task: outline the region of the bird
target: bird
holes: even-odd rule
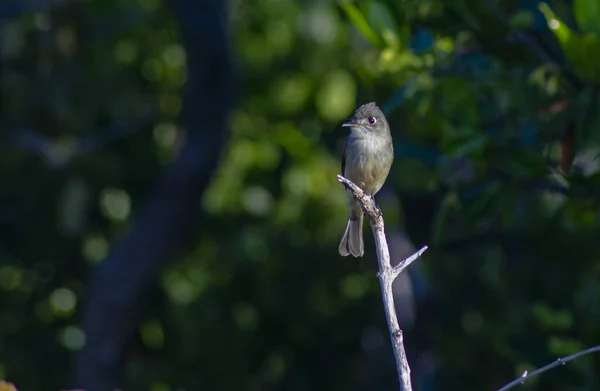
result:
[[[392,139],[389,125],[383,112],[373,101],[359,106],[348,121],[344,122],[341,126],[350,128],[350,133],[345,142],[342,154],[341,170],[343,176],[357,185],[370,196],[374,196],[381,188],[386,180],[392,166],[394,154]],[[363,220],[364,214],[360,204],[353,196],[350,190],[346,189],[346,195],[348,207],[348,217],[345,229],[339,244],[339,252],[341,256],[351,255],[355,257],[362,257],[364,253],[363,230]]]

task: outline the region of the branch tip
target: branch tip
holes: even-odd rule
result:
[[[426,245],[409,257],[403,260],[395,266],[392,269],[392,273],[393,279],[394,279],[406,268],[420,257],[421,257],[424,252],[428,249],[428,245]]]

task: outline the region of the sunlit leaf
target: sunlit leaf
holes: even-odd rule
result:
[[[582,34],[574,33],[564,22],[557,18],[549,6],[545,3],[540,3],[539,8],[545,17],[549,28],[555,35],[558,39],[564,51],[567,58],[574,64],[575,68],[582,77],[591,81],[600,80],[600,38],[594,33],[587,32]]]
[[[571,30],[562,20],[558,19],[552,10],[547,3],[540,3],[538,7],[544,15],[546,19],[547,24],[549,28],[557,37],[562,45],[566,45],[568,42],[572,34]]]

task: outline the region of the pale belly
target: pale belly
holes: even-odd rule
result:
[[[384,183],[389,173],[393,157],[393,151],[390,142],[387,140],[378,141],[365,138],[349,140],[346,151],[346,158],[344,175],[362,188],[368,193],[372,195],[378,192]]]

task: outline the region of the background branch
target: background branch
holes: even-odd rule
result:
[[[408,258],[402,261],[394,267],[391,266],[389,251],[385,235],[383,215],[372,197],[366,194],[362,189],[352,182],[340,175],[336,179],[352,192],[354,196],[360,203],[366,215],[369,217],[371,226],[374,235],[379,269],[378,276],[380,283],[385,313],[391,338],[400,386],[400,390],[405,391],[412,391],[410,375],[410,368],[406,356],[403,340],[403,333],[399,326],[394,303],[392,284],[395,279],[402,271],[423,254],[427,250],[427,245]]]
[[[569,356],[563,358],[559,358],[553,362],[530,373],[524,371],[520,377],[516,379],[499,389],[498,391],[506,391],[520,384],[524,383],[529,379],[540,374],[560,365],[565,365],[566,363],[584,355],[600,351],[600,345],[594,347],[575,353]]]
[[[188,81],[183,99],[182,126],[186,131],[186,141],[174,164],[142,210],[132,231],[105,259],[91,281],[83,317],[83,327],[88,340],[77,359],[77,385],[89,391],[113,390],[122,367],[124,347],[133,335],[138,325],[140,304],[148,287],[155,281],[159,271],[188,245],[201,211],[201,197],[219,160],[221,150],[226,138],[226,120],[233,100],[232,87],[232,70],[226,29],[225,4],[219,0],[172,0],[170,4],[180,25],[181,35],[187,54]]]

